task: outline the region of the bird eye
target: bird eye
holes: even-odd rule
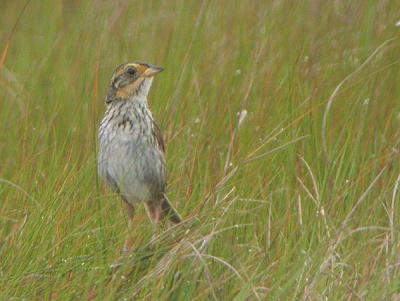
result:
[[[126,71],[129,75],[135,75],[136,71],[133,67],[129,67]]]

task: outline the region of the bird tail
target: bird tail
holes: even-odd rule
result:
[[[161,200],[161,205],[162,211],[164,216],[169,218],[169,220],[175,224],[177,224],[181,222],[182,220],[181,216],[179,214],[169,201],[167,197],[164,194],[162,201]]]

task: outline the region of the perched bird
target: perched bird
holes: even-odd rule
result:
[[[157,224],[165,217],[176,224],[181,222],[181,217],[171,204],[166,195],[166,184],[165,147],[161,132],[154,120],[148,104],[147,97],[155,75],[161,72],[163,68],[137,62],[124,64],[117,67],[112,76],[106,98],[106,111],[99,128],[99,147],[98,166],[99,174],[113,191],[119,193],[126,205],[128,216],[128,227],[131,228],[135,204],[143,202],[152,221]],[[125,243],[125,250],[129,250],[129,239]]]

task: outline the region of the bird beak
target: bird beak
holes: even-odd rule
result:
[[[157,74],[163,71],[164,69],[165,68],[154,66],[150,66],[143,72],[142,76],[145,77],[152,77]]]

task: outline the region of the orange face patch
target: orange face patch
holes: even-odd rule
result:
[[[128,98],[128,97],[136,92],[144,80],[144,78],[139,77],[138,79],[131,83],[117,90],[116,95],[119,98]]]

